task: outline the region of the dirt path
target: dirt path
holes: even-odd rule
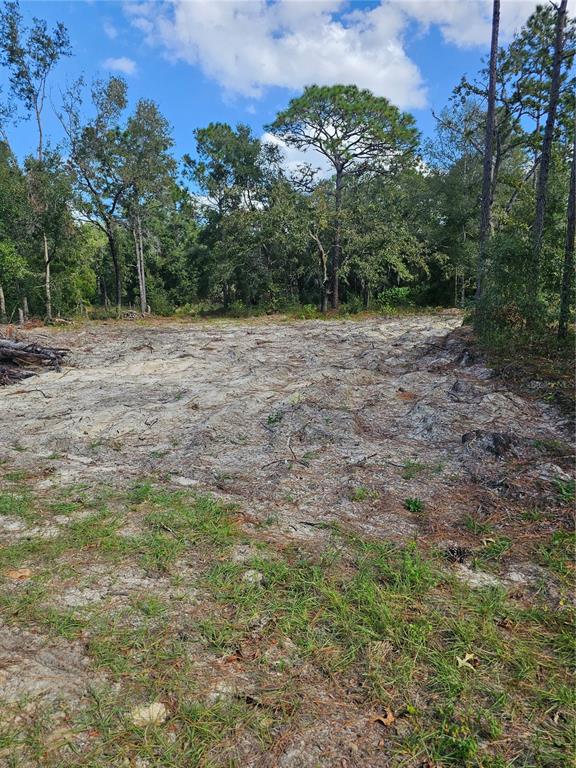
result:
[[[527,524],[526,510],[557,507],[558,489],[567,489],[565,427],[559,414],[541,402],[522,398],[507,390],[471,349],[459,316],[438,315],[347,321],[102,324],[57,334],[58,345],[72,347],[71,366],[0,392],[0,472],[11,495],[0,516],[0,539],[6,547],[34,540],[51,541],[86,516],[86,510],[52,500],[66,487],[97,496],[102,486],[123,493],[141,481],[159,482],[166,488],[198,490],[239,506],[243,530],[272,544],[322,549],[329,540],[331,522],[369,538],[397,542],[416,539],[447,553],[459,578],[473,586],[499,585],[559,600],[558,584],[534,559],[529,537],[553,533],[558,519],[544,515]],[[9,671],[0,678],[0,697],[15,703],[24,695],[50,700],[55,688],[73,700],[86,658],[78,639],[54,641],[7,627],[0,631],[0,662]],[[60,596],[52,604],[69,609],[143,592],[194,602],[192,585],[183,590],[165,577],[131,566],[116,569],[114,578],[104,564],[83,562],[81,578],[49,582]],[[319,739],[330,740],[330,729],[301,743],[288,743],[279,761],[239,764],[298,766],[341,765],[313,752]],[[20,476],[31,493],[53,504],[27,516],[19,507],[13,485]],[[497,547],[508,542],[488,569],[470,567],[467,553],[478,547]],[[136,509],[122,521],[121,536],[140,536],[144,524]],[[249,559],[254,544],[247,543],[236,552],[237,562]],[[392,765],[368,757],[357,765]],[[27,559],[15,557],[13,566],[27,566]],[[23,642],[29,649],[25,658],[19,649]],[[165,765],[147,761],[125,765]],[[366,756],[378,747],[370,742]]]

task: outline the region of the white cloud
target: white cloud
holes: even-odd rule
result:
[[[491,30],[492,8],[492,0],[392,0],[411,18],[417,21],[426,29],[433,25],[438,26],[445,41],[460,47],[485,47],[489,45]],[[502,0],[500,16],[500,41],[505,42],[511,39],[515,31],[519,29],[538,4],[536,0]],[[569,0],[569,8],[576,12],[576,0]]]
[[[278,0],[272,4],[264,0],[227,0],[223,2],[204,0],[176,0],[172,3],[146,2],[126,5],[127,13],[149,42],[163,46],[171,58],[200,66],[204,73],[221,84],[226,91],[257,99],[267,87],[277,86],[298,90],[308,84],[356,83],[390,99],[402,107],[423,107],[426,99],[421,77],[417,67],[406,55],[400,39],[406,18],[400,8],[389,4],[358,10],[339,0]]]
[[[489,46],[492,0],[384,0],[360,7],[344,0],[184,0],[165,2],[145,1],[125,3],[125,9],[133,24],[150,44],[161,46],[172,60],[181,60],[199,68],[228,92],[256,99],[268,88],[273,86],[299,90],[309,84],[353,83],[386,97],[402,108],[418,108],[426,105],[426,87],[422,74],[406,52],[405,37],[414,21],[424,33],[433,25],[439,28],[446,43],[460,47],[480,47],[485,49]],[[509,39],[535,8],[537,0],[502,0],[501,21],[501,42]],[[576,11],[576,0],[569,0],[569,7]]]
[[[109,70],[122,73],[127,75],[131,75],[135,74],[137,69],[136,62],[128,57],[123,56],[116,58],[108,58],[103,63],[103,67]]]
[[[117,29],[113,23],[109,19],[105,19],[102,25],[104,32],[109,39],[113,40],[117,38],[119,33]]]

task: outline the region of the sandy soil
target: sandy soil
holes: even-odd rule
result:
[[[381,535],[415,535],[415,522],[402,506],[404,498],[418,496],[440,519],[448,514],[463,485],[468,489],[458,501],[460,515],[476,504],[469,491],[470,478],[498,475],[502,459],[483,438],[463,443],[462,436],[475,430],[510,434],[517,443],[511,455],[518,455],[518,445],[527,440],[550,440],[563,437],[561,416],[539,401],[528,401],[508,391],[468,347],[466,334],[448,335],[462,324],[459,316],[437,315],[360,321],[333,321],[141,325],[128,323],[91,326],[74,333],[57,333],[58,343],[72,347],[71,366],[0,393],[0,457],[13,469],[49,469],[43,487],[76,482],[123,484],[159,473],[180,486],[199,486],[241,502],[246,511],[259,519],[274,515],[294,532],[310,536],[310,528],[299,521],[341,520]],[[360,510],[351,498],[358,486],[378,493],[378,500]],[[428,468],[405,480],[402,468],[411,462]]]

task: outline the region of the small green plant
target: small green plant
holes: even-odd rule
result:
[[[425,464],[417,461],[409,460],[403,465],[402,475],[403,479],[410,480],[416,477],[420,474],[427,468]]]
[[[310,304],[306,304],[301,307],[299,313],[299,317],[302,319],[318,319],[321,315],[321,314],[316,306]]]
[[[21,493],[17,492],[0,492],[0,515],[5,515],[21,517],[25,520],[30,521],[34,520],[36,516],[33,508],[31,499],[28,493],[25,491]]]
[[[541,510],[535,507],[523,511],[521,515],[522,519],[531,522],[539,522],[545,519],[545,516]]]
[[[463,527],[471,533],[478,535],[484,535],[488,534],[493,530],[490,524],[475,517],[468,513],[463,517]]]
[[[351,495],[351,500],[354,502],[361,502],[370,499],[377,499],[379,496],[378,491],[365,488],[365,487],[360,486],[353,489]]]
[[[404,501],[404,507],[412,513],[419,513],[423,512],[424,508],[424,502],[420,499],[416,497],[412,498],[406,498]]]
[[[511,547],[512,543],[510,539],[506,537],[500,536],[491,540],[487,540],[485,544],[479,553],[480,560],[494,560],[498,561]]]
[[[283,417],[283,413],[279,411],[276,411],[268,416],[267,421],[268,425],[272,426],[278,424],[282,421]]]
[[[572,503],[575,499],[576,485],[576,481],[572,480],[564,481],[560,479],[556,479],[555,484],[559,500],[566,504]]]

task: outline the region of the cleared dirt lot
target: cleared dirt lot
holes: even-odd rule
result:
[[[101,325],[58,336],[58,343],[72,347],[72,366],[58,373],[49,373],[16,388],[3,390],[0,401],[1,457],[14,468],[51,470],[43,486],[74,482],[107,483],[120,486],[159,473],[176,484],[220,491],[249,506],[250,515],[277,515],[280,521],[305,534],[297,520],[348,520],[379,535],[414,534],[414,523],[401,507],[405,496],[420,496],[440,519],[453,507],[445,488],[468,482],[480,455],[483,473],[500,464],[489,450],[478,450],[475,440],[463,445],[461,436],[474,430],[508,433],[519,439],[562,439],[560,416],[538,401],[529,402],[509,392],[468,349],[465,338],[445,336],[462,323],[458,316],[429,316],[358,322],[226,323],[199,325]],[[360,485],[379,492],[379,502],[360,512],[349,496]],[[435,468],[436,472],[412,471],[407,481],[399,470],[411,462]]]
[[[185,323],[103,323],[45,335],[72,350],[70,366],[0,391],[1,540],[9,556],[3,561],[5,622],[0,630],[0,697],[6,706],[6,745],[0,756],[6,765],[269,766],[507,765],[457,757],[445,763],[439,747],[400,748],[411,732],[393,697],[363,696],[343,663],[313,664],[285,628],[271,638],[263,629],[274,614],[259,592],[275,579],[262,563],[288,551],[314,558],[347,546],[334,543],[335,530],[397,547],[414,540],[441,559],[447,576],[473,588],[497,588],[528,605],[563,606],[566,586],[561,573],[536,554],[570,518],[570,447],[564,418],[548,404],[511,393],[475,352],[458,316],[438,314],[391,319]],[[112,735],[93,720],[78,722],[78,712],[107,711],[108,723],[127,717],[121,706],[149,703],[152,694],[133,681],[148,668],[142,658],[123,674],[102,649],[112,632],[97,622],[117,615],[116,631],[135,630],[188,644],[186,674],[153,694],[167,707],[169,727]],[[270,722],[266,738],[246,717],[227,730],[217,718],[209,727],[224,736],[190,752],[181,749],[182,714],[174,714],[191,689],[207,708],[241,704]],[[216,599],[231,589],[234,578],[252,586],[258,598],[227,640],[217,620],[230,614],[236,596],[223,606]],[[187,533],[177,527],[184,495],[208,492],[233,512],[197,511]],[[157,539],[144,541],[151,518],[169,508],[172,518],[153,518]],[[208,569],[223,561],[231,564],[232,582]],[[227,533],[215,533],[207,522],[215,514]],[[110,710],[93,692],[107,686]],[[286,676],[300,680],[298,692],[286,689]],[[131,655],[127,638],[114,653]],[[139,621],[123,614],[137,605]],[[522,740],[520,732],[509,735],[510,746]],[[566,713],[559,706],[554,712],[563,724]],[[40,731],[35,748],[29,732]],[[375,633],[369,642],[389,642]],[[358,642],[364,656],[375,652]],[[147,486],[162,487],[165,499]],[[562,765],[551,760],[530,765]],[[194,546],[185,544],[194,529]]]

